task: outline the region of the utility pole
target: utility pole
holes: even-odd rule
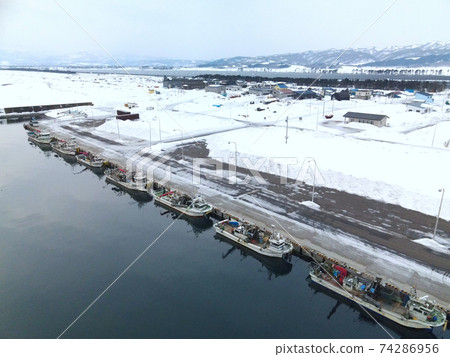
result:
[[[317,165],[315,160],[313,157],[312,159],[308,161],[309,164],[312,160],[314,163],[314,167],[313,182],[312,199],[312,203],[314,203],[315,189],[316,172]]]
[[[286,139],[285,143],[287,144],[288,138],[288,121],[289,117],[287,115],[285,122],[286,120],[286,132],[285,139]]]
[[[120,135],[119,124],[119,119],[116,119],[117,127],[118,138],[120,139]]]
[[[442,192],[439,208],[438,213],[436,219],[436,221],[433,234],[433,240],[435,240],[435,237],[438,225],[439,219],[440,214],[442,205],[443,199],[445,193],[445,189],[443,188],[442,188],[437,191]]]
[[[151,149],[152,144],[152,140],[151,131],[152,131],[151,126],[151,121],[148,121],[149,127],[149,145]]]

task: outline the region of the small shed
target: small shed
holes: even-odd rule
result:
[[[126,120],[138,120],[139,118],[139,114],[137,113],[133,114],[127,111],[117,110],[116,119],[125,121]]]
[[[226,93],[226,87],[225,85],[217,84],[213,84],[211,85],[207,85],[209,86],[205,87],[205,92],[211,92],[220,94],[225,93]]]
[[[414,101],[406,104],[407,110],[407,111],[412,112],[417,112],[422,114],[427,113],[431,111],[431,108],[422,102],[420,101]]]
[[[300,100],[304,99],[319,98],[319,95],[314,91],[310,89],[309,89],[302,91],[303,90],[295,91],[294,99],[295,98]]]
[[[352,122],[365,123],[374,125],[378,127],[386,126],[387,120],[389,117],[385,115],[379,114],[364,113],[356,112],[347,112],[343,117],[345,118],[345,122],[347,123]]]
[[[350,94],[348,89],[337,92],[333,94],[332,94],[331,98],[332,100],[335,99],[339,101],[344,100],[350,100]]]
[[[278,90],[276,86],[272,93],[275,97],[280,99],[282,98],[286,98],[291,96],[295,93],[290,89],[286,88],[278,88]]]
[[[394,92],[390,92],[385,95],[389,98],[401,98],[401,96],[402,92],[398,91],[392,91]]]
[[[358,99],[367,100],[371,99],[372,93],[370,90],[357,90],[355,93],[355,99]]]
[[[261,95],[265,95],[272,94],[273,90],[271,87],[253,87],[249,88],[249,94],[254,94],[259,96]]]
[[[426,92],[416,92],[415,95],[415,99],[417,100],[421,100],[427,103],[432,103],[434,100],[431,94],[430,94]]]

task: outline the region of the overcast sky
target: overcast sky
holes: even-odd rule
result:
[[[358,39],[352,48],[400,46],[438,41],[450,42],[450,0],[318,0],[107,0],[0,0],[0,50],[16,50],[49,55],[74,53],[83,51],[94,52],[102,51],[96,41],[102,45],[114,56],[127,55],[141,55],[158,58],[201,59],[216,59],[237,56],[251,56],[299,52],[333,48],[345,48]],[[364,31],[393,3],[392,7],[363,35]],[[58,4],[67,10],[69,16]],[[91,35],[85,33],[80,25]]]

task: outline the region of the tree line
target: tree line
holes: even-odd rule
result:
[[[259,76],[227,75],[217,74],[213,75],[206,74],[196,77],[210,80],[216,80],[225,81],[229,84],[234,84],[239,80],[248,82],[251,81],[261,82],[269,80],[275,82],[293,83],[300,86],[309,86],[314,82],[313,86],[322,87],[345,88],[371,89],[390,90],[394,91],[397,90],[402,91],[408,89],[419,91],[440,92],[449,87],[448,82],[444,81],[401,80],[391,79],[352,79],[348,78],[340,79],[325,79],[278,77],[270,78]]]

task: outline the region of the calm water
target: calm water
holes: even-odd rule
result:
[[[0,125],[0,338],[56,338],[144,249],[174,221],[171,214],[160,214],[165,211],[152,202],[139,202],[105,182],[104,178],[76,164],[70,164],[50,151],[46,151],[28,142],[21,124]],[[314,287],[307,279],[307,262],[294,256],[291,264],[260,260],[217,238],[210,222],[197,226],[180,219],[100,298],[94,306],[67,331],[64,338],[389,338],[385,332],[356,308]],[[406,330],[387,324],[388,331],[396,337],[450,337],[448,332],[435,331],[435,335]]]

